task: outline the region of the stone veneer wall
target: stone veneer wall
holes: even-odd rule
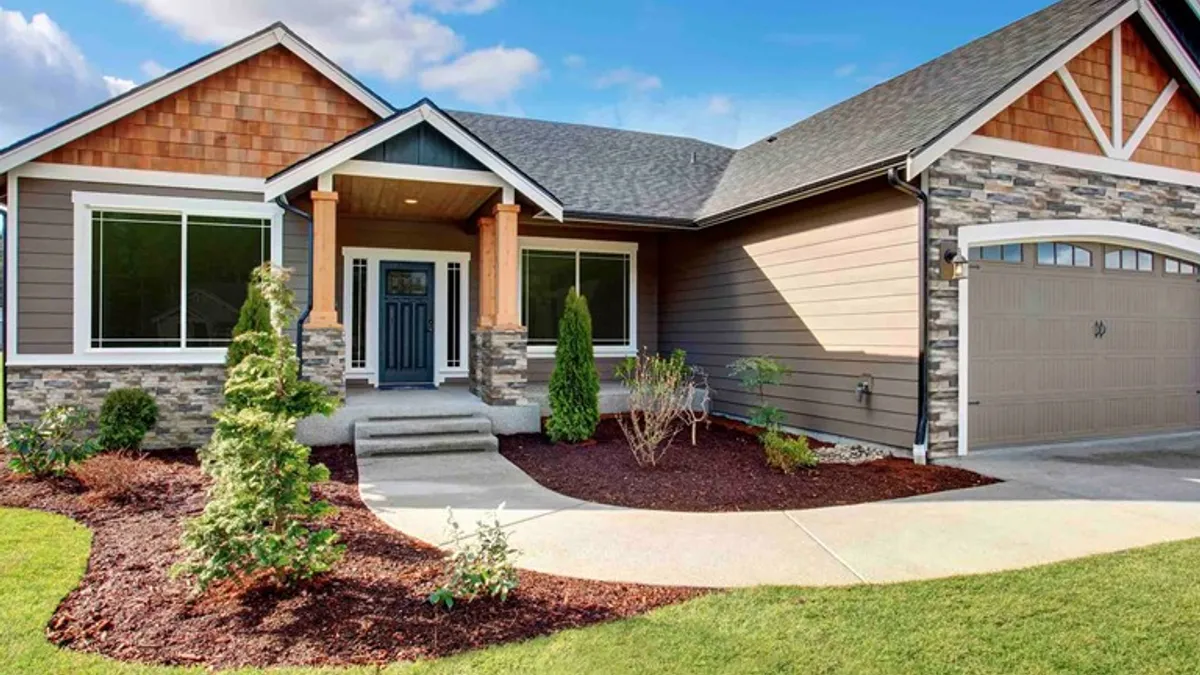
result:
[[[527,350],[527,332],[524,328],[513,330],[477,330],[472,333],[471,372],[471,391],[487,404],[495,406],[513,406],[525,404],[528,365]]]
[[[153,397],[159,408],[159,422],[146,438],[144,446],[148,449],[181,448],[197,448],[206,443],[213,430],[213,414],[222,403],[222,387],[225,375],[223,365],[198,365],[194,366],[8,366],[6,390],[7,422],[33,422],[46,408],[65,404],[78,405],[97,415],[106,394],[114,388],[142,387]]]
[[[938,253],[944,243],[956,244],[958,228],[963,225],[1049,219],[1095,219],[1127,222],[1200,237],[1200,188],[1151,181],[955,151],[940,160],[928,170],[929,212],[929,336],[928,353],[930,373],[930,455],[937,456],[956,454],[958,441],[958,283],[940,279]]]
[[[322,384],[344,401],[346,391],[344,377],[345,353],[344,330],[340,328],[305,328],[303,334],[302,378]]]

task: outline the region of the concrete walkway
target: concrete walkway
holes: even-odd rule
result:
[[[452,507],[460,524],[470,530],[481,515],[505,502],[501,522],[512,532],[511,543],[522,551],[520,567],[559,575],[613,581],[721,587],[772,584],[823,586],[912,580],[1013,569],[1200,535],[1200,451],[1196,452],[1196,468],[1172,469],[1157,485],[1151,475],[1138,476],[1139,491],[1118,494],[1104,487],[1118,481],[1099,464],[1084,472],[1085,480],[1049,479],[1037,467],[1040,457],[987,455],[978,461],[956,460],[962,466],[1009,480],[997,485],[879,503],[798,511],[696,514],[629,509],[585,502],[546,490],[497,453],[359,458],[360,488],[365,503],[390,526],[429,543],[445,545],[446,507]],[[1127,471],[1119,462],[1111,471]]]

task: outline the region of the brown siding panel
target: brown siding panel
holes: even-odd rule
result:
[[[667,235],[662,246],[673,253],[660,259],[659,351],[683,348],[690,361],[708,370],[715,393],[715,411],[745,417],[755,402],[728,374],[727,364],[742,356],[772,355],[794,370],[783,385],[767,391],[771,401],[783,409],[790,425],[897,446],[910,446],[916,418],[918,319],[918,229],[914,201],[882,183],[872,183],[700,231]],[[856,402],[855,385],[864,373],[875,377],[875,392],[868,405]]]
[[[74,207],[71,192],[78,191],[244,201],[261,201],[261,195],[218,191],[76,182],[28,178],[21,178],[18,183],[17,322],[17,354],[68,354],[73,350],[73,331]],[[302,221],[292,218],[285,221],[284,264],[296,268],[294,285],[301,300],[307,287],[307,236]]]

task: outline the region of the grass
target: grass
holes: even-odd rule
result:
[[[1200,670],[1200,539],[1017,572],[900,585],[821,590],[768,588],[713,595],[636,618],[426,663],[400,664],[383,670],[388,673],[900,673],[1180,673]],[[86,566],[90,532],[65,518],[32,511],[0,509],[0,673],[49,674],[202,672],[126,664],[55,648],[44,640],[43,629],[58,602],[77,583]],[[280,673],[378,673],[378,669],[291,669]]]

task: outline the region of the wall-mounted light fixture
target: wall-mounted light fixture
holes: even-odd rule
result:
[[[940,271],[942,280],[954,281],[962,279],[966,277],[969,262],[965,256],[955,247],[948,245],[943,245],[940,258]]]

